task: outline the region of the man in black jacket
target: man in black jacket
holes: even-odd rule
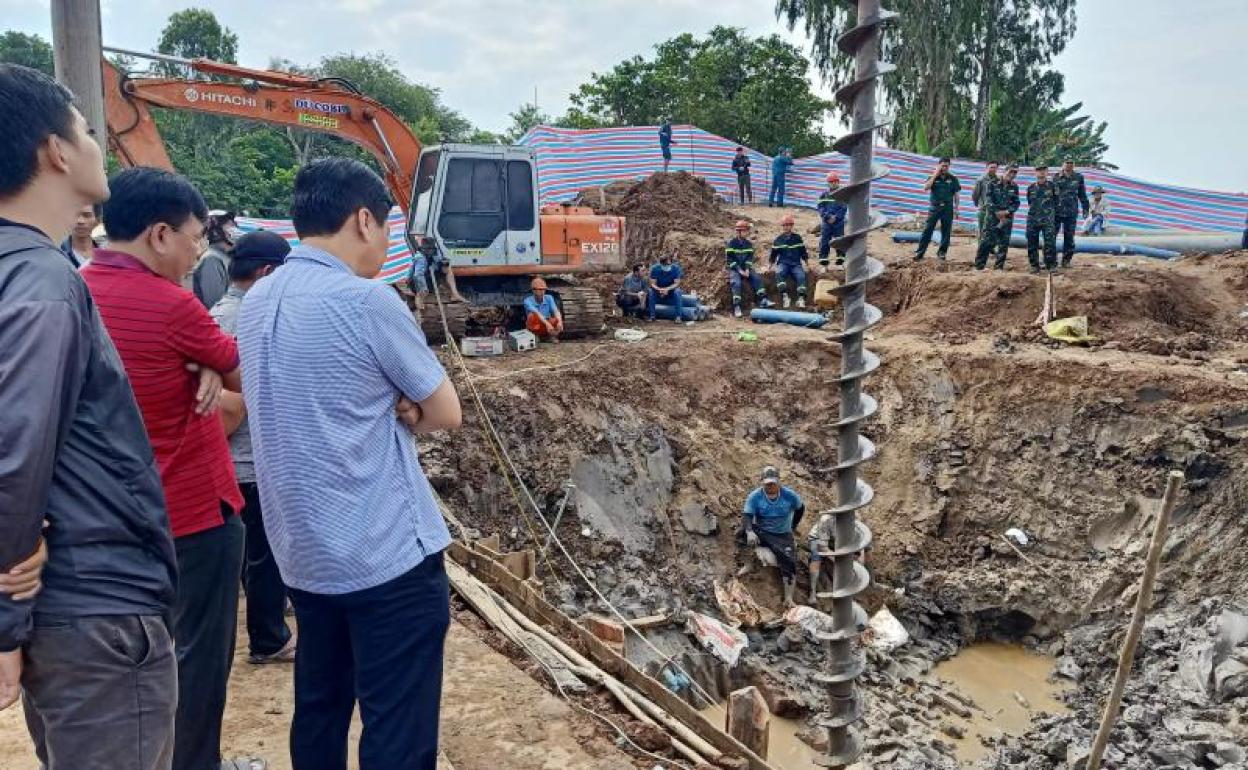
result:
[[[78,210],[109,195],[101,151],[67,90],[37,71],[14,65],[0,65],[0,154],[0,431],[4,444],[0,467],[0,571],[7,572],[46,544],[47,562],[42,572],[43,591],[32,600],[0,583],[0,709],[13,704],[20,686],[26,718],[39,761],[46,770],[97,767],[167,770],[171,763],[177,688],[173,646],[166,620],[174,595],[175,557],[161,485],[152,450],[128,378],[82,278],[56,246],[68,236]]]

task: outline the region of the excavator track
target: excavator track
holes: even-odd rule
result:
[[[593,288],[577,286],[562,286],[557,289],[564,321],[565,330],[564,335],[570,337],[591,336],[600,333],[604,327],[606,311],[600,294]]]
[[[421,327],[429,344],[441,344],[446,342],[445,332],[436,300],[429,296],[425,303],[425,311],[420,320]],[[467,329],[467,323],[473,308],[466,302],[446,302],[443,306],[445,310],[447,324],[454,339],[459,340],[465,336]]]

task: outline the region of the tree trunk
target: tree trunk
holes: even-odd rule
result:
[[[980,61],[980,79],[975,110],[975,152],[978,157],[982,157],[985,150],[988,131],[988,113],[991,94],[991,83],[994,76],[997,21],[1001,0],[990,0],[987,13],[985,38]]]

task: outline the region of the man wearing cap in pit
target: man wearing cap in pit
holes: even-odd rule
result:
[[[773,555],[781,573],[785,606],[793,606],[796,568],[796,550],[794,533],[806,510],[801,497],[791,489],[781,485],[778,470],[773,466],[766,466],[761,475],[761,486],[752,491],[745,501],[741,526],[736,538],[750,548],[765,548]],[[737,574],[744,575],[750,571],[750,558],[747,554],[747,564]]]

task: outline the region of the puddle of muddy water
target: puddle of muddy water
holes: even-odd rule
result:
[[[965,737],[954,741],[959,761],[963,763],[973,762],[987,755],[989,750],[981,744],[980,737],[1021,736],[1040,712],[1065,713],[1068,708],[1056,698],[1067,687],[1062,683],[1047,680],[1054,670],[1054,659],[1019,646],[994,642],[982,642],[968,647],[952,658],[937,665],[932,673],[957,692],[973,701],[978,707],[969,719],[951,717],[951,721],[966,729]]]
[[[813,759],[820,753],[796,737],[798,732],[802,728],[802,724],[795,720],[779,717],[773,714],[770,718],[767,761],[772,766],[781,770],[807,770],[813,767]],[[726,708],[724,704],[716,704],[700,711],[708,720],[726,731]]]

